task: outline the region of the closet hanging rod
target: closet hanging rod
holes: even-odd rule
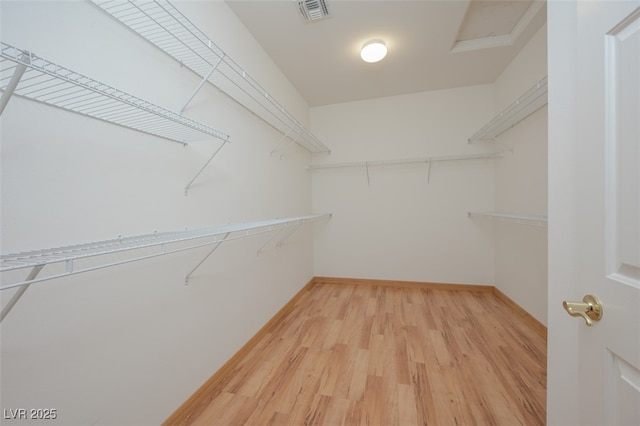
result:
[[[318,164],[312,164],[306,167],[310,170],[337,168],[362,167],[367,167],[387,165],[416,164],[428,164],[434,162],[463,161],[468,160],[494,159],[502,157],[502,153],[498,152],[494,153],[470,154],[461,155],[439,156],[414,158],[370,161],[365,161],[338,163]]]
[[[114,124],[183,144],[209,137],[214,137],[228,142],[230,135],[103,83],[49,61],[32,53],[1,41],[0,60],[0,83],[3,93],[2,103],[6,104],[12,94],[26,98]]]
[[[507,130],[511,128],[548,103],[548,79],[546,75],[511,104],[468,139],[469,142],[494,139]]]
[[[57,264],[64,268],[64,272],[59,270],[50,271],[48,275],[41,273],[34,279],[21,279],[0,286],[0,290],[4,290],[71,275],[87,272],[196,248],[208,246],[278,230],[286,227],[297,226],[309,221],[330,218],[332,214],[311,215],[225,225],[216,227],[170,232],[156,233],[48,249],[5,255],[0,256],[0,273]],[[86,265],[75,262],[93,257],[94,264]],[[113,259],[113,255],[121,253],[125,256],[121,259]]]
[[[171,3],[167,0],[135,1],[90,0],[103,11],[154,45],[200,77],[201,81],[189,98],[187,105],[196,94],[203,82],[207,81],[278,131],[312,153],[327,153],[331,151],[319,139],[308,130],[265,89],[234,61],[203,32]]]

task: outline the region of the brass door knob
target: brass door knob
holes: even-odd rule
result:
[[[584,297],[582,302],[563,301],[563,307],[571,316],[580,316],[584,318],[587,326],[591,326],[593,321],[598,321],[602,318],[603,312],[603,308],[601,302],[596,296],[589,294]]]

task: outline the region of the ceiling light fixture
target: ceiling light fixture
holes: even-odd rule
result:
[[[363,61],[370,63],[374,63],[380,61],[386,56],[387,52],[387,48],[385,43],[381,40],[375,39],[377,40],[371,40],[365,43],[361,50],[360,54]]]

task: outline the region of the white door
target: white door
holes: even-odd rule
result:
[[[547,415],[549,424],[610,425],[617,424],[640,425],[640,1],[610,1],[596,0],[558,1],[550,0],[548,11],[549,51],[549,218],[548,383]],[[570,316],[563,308],[562,301],[581,301],[586,294],[596,295],[602,301],[603,317],[589,328],[583,318]]]

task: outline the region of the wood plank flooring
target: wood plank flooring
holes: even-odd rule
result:
[[[295,306],[274,329],[264,335],[234,369],[209,390],[206,398],[177,423],[192,425],[507,425],[537,425],[546,423],[546,338],[534,327],[490,291],[465,291],[413,286],[391,286],[317,282],[298,298]]]

